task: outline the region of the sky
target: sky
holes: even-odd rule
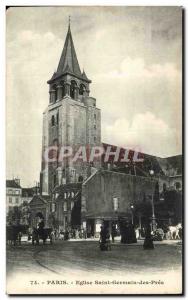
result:
[[[39,179],[41,163],[42,129],[42,115],[49,102],[48,86],[47,82],[57,68],[67,32],[69,14],[71,18],[71,29],[78,60],[81,67],[92,81],[90,88],[90,96],[97,98],[97,107],[101,109],[102,142],[113,144],[128,148],[136,148],[143,152],[161,157],[166,157],[182,153],[182,90],[182,71],[182,33],[181,8],[175,7],[14,7],[8,9],[6,17],[6,126],[7,178],[20,177],[22,186],[33,186]]]

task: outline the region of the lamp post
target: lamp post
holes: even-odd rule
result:
[[[152,231],[155,231],[156,229],[156,219],[155,214],[154,199],[154,193],[153,191],[151,196],[152,196],[151,202],[152,208],[152,222],[151,226],[152,224],[151,228],[152,226]],[[153,181],[154,171],[152,170],[149,171],[151,178],[153,184]]]
[[[134,207],[131,203],[130,209],[131,207],[131,221],[133,225],[134,223],[134,218],[133,211]]]

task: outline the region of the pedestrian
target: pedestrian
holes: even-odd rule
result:
[[[146,228],[145,229],[145,238],[143,246],[144,250],[150,250],[154,249],[153,239],[151,233],[151,229],[150,224],[147,224]]]
[[[64,234],[62,230],[61,229],[59,236],[62,241],[64,238]]]
[[[139,239],[139,234],[140,236],[139,229],[138,227],[135,229],[136,239]]]
[[[111,232],[112,240],[113,244],[115,240],[116,239],[114,239],[116,235],[116,228],[115,224],[112,224]]]
[[[79,237],[79,232],[77,228],[75,234],[77,240]]]
[[[102,251],[108,251],[110,248],[110,234],[108,230],[105,226],[101,226],[100,236],[99,243],[101,252]]]

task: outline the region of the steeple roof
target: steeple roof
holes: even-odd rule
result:
[[[83,69],[82,78],[85,79],[83,80],[90,81],[87,76],[84,70]]]
[[[68,30],[64,46],[59,63],[57,70],[57,73],[62,74],[66,69],[68,65],[70,72],[76,75],[81,76],[81,72],[78,61],[72,37],[70,26],[70,23],[68,29]]]
[[[88,82],[91,82],[87,77],[85,73],[86,72],[81,72],[76,53],[73,41],[70,27],[70,23],[69,22],[68,31],[66,37],[65,43],[63,49],[58,66],[57,70],[58,71],[54,73],[52,77],[48,82],[49,83],[50,83],[57,78],[66,73],[70,73],[70,74],[75,76]]]

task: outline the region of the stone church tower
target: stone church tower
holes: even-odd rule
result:
[[[77,159],[75,162],[71,157],[62,160],[57,158],[52,162],[47,162],[44,158],[46,151],[53,146],[57,147],[60,153],[62,146],[70,146],[73,150],[73,154],[82,146],[91,149],[92,146],[101,146],[101,115],[100,110],[96,106],[96,99],[89,96],[90,92],[89,86],[91,82],[86,75],[84,71],[81,72],[76,53],[69,24],[68,30],[63,50],[60,59],[57,70],[48,82],[49,86],[49,104],[43,115],[43,128],[42,151],[41,186],[42,194],[50,194],[55,187],[62,184],[73,183],[85,180],[91,173],[91,167],[100,167],[100,161],[92,163]]]

